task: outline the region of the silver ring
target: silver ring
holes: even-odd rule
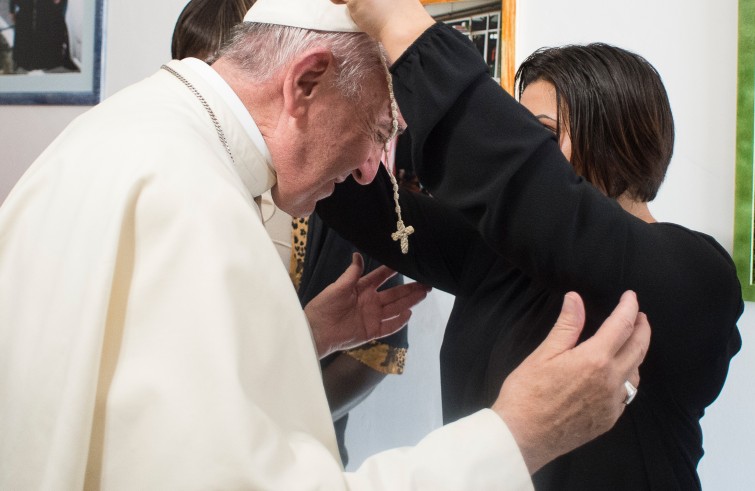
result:
[[[625,400],[622,402],[626,405],[629,405],[635,397],[638,391],[636,387],[627,380],[623,383],[627,393]]]

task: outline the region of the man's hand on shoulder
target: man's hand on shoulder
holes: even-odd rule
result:
[[[622,296],[618,305],[593,337],[576,346],[585,321],[584,307],[580,296],[573,292],[566,294],[560,316],[548,337],[504,382],[497,400],[492,407],[506,423],[517,442],[530,472],[534,473],[551,460],[584,444],[610,429],[625,409],[626,389],[623,382],[628,381],[637,388],[639,381],[639,366],[646,355],[650,340],[650,328],[646,316],[640,312],[635,294],[629,290]]]

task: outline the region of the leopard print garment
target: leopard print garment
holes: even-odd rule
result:
[[[391,374],[399,374],[403,373],[407,349],[397,347],[378,341],[372,341],[359,347],[345,351],[346,354],[375,370],[382,373]],[[291,251],[289,273],[292,282],[297,291],[299,290],[305,262],[308,227],[308,218],[292,218]]]

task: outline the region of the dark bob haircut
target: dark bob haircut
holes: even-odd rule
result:
[[[654,67],[641,56],[607,44],[596,43],[583,46],[577,45],[540,49],[528,57],[520,66],[515,77],[520,97],[528,85],[539,80],[550,82],[555,87],[558,107],[558,137],[564,124],[572,143],[571,162],[576,172],[614,199],[625,193],[634,200],[647,201],[654,199],[664,178],[673,152],[674,136],[674,125],[668,97],[660,76]]]
[[[191,0],[184,8],[179,17],[175,26],[172,38],[171,54],[173,59],[180,59],[188,57],[195,57],[209,63],[214,61],[220,48],[230,36],[232,28],[243,20],[246,13],[257,0]]]

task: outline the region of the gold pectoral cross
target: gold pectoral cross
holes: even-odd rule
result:
[[[391,236],[394,241],[400,241],[401,250],[403,254],[407,254],[409,249],[409,245],[408,236],[414,233],[414,227],[410,226],[406,227],[402,220],[400,218],[397,222],[397,231],[392,233]]]

